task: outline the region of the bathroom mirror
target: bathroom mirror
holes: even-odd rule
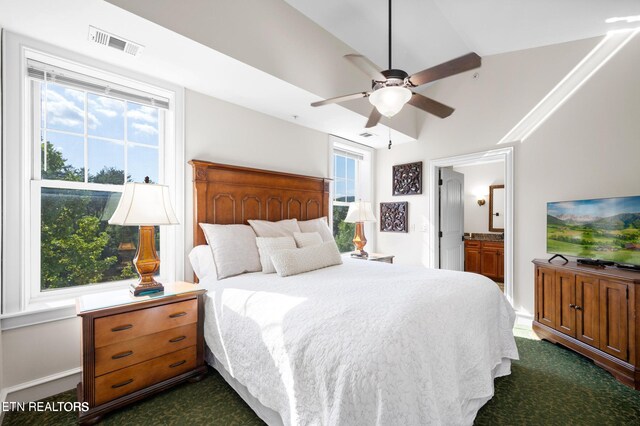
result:
[[[504,232],[505,199],[504,185],[490,185],[489,202],[489,232]]]

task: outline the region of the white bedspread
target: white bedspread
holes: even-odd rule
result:
[[[205,307],[205,339],[212,352],[234,378],[244,385],[264,405],[280,413],[284,425],[381,425],[472,424],[478,409],[493,395],[493,377],[510,373],[510,360],[519,358],[512,331],[515,312],[494,283],[481,275],[346,259],[345,264],[286,278],[271,274],[254,273],[219,281],[202,282],[209,290]]]

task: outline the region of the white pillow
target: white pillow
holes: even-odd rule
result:
[[[253,229],[247,225],[223,225],[200,223],[214,258],[218,280],[247,272],[256,272],[261,270],[260,260]]]
[[[293,237],[293,232],[301,232],[296,219],[287,219],[276,222],[261,220],[248,220],[249,224],[253,229],[258,237]]]
[[[296,249],[296,243],[292,237],[275,237],[271,238],[263,237],[256,237],[256,242],[258,249],[263,273],[275,273],[276,271],[271,260],[272,254],[279,250],[290,249]]]
[[[298,225],[302,233],[318,232],[322,238],[323,242],[334,241],[333,233],[332,232],[328,225],[327,216],[324,217],[305,221],[298,221]]]
[[[320,246],[308,247],[297,249],[282,250],[275,252],[271,255],[271,259],[278,275],[284,277],[314,270],[334,265],[342,264],[342,258],[335,242],[323,242]]]
[[[295,232],[294,235],[295,242],[298,248],[321,245],[323,242],[322,238],[318,232],[311,232],[305,233]]]
[[[210,276],[216,277],[216,269],[212,251],[208,245],[198,245],[191,250],[188,256],[194,272],[200,281]]]

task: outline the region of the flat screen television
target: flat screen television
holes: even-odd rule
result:
[[[547,207],[547,253],[556,254],[608,261],[625,264],[640,265],[640,196],[623,197],[557,202],[548,202]]]

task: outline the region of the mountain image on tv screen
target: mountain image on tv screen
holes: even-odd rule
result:
[[[619,263],[640,265],[640,196],[625,197],[559,202],[551,202],[547,204],[547,252],[553,254],[560,254],[578,257],[613,261]]]

